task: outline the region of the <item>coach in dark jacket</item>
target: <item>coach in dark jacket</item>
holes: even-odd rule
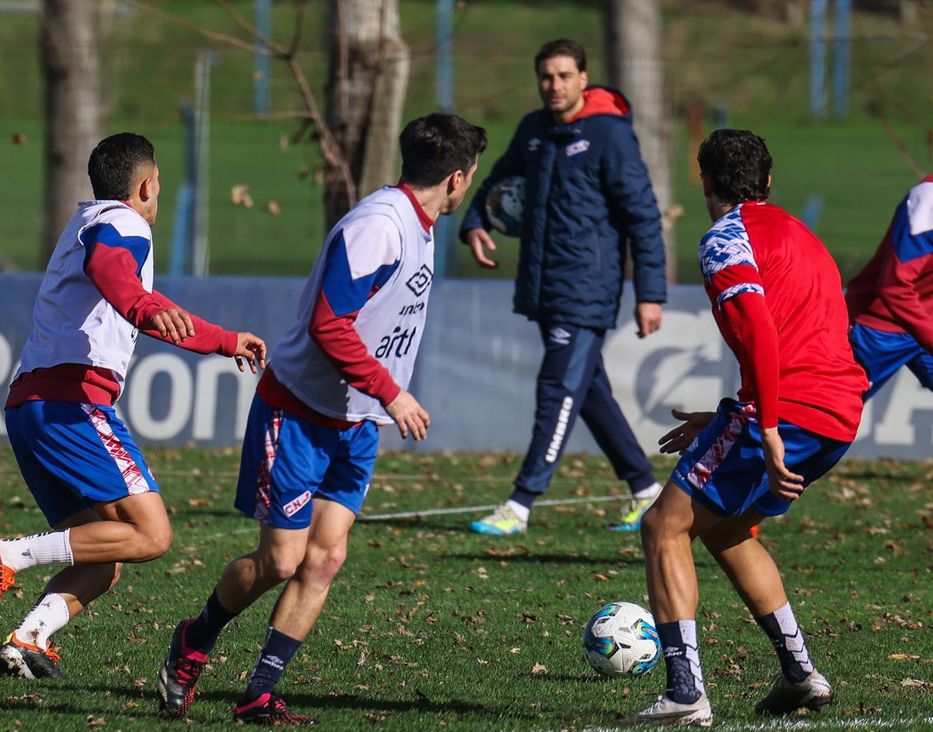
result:
[[[587,86],[585,51],[573,41],[559,40],[545,44],[534,60],[543,107],[523,117],[508,148],[477,192],[463,220],[460,235],[482,267],[498,266],[485,252],[495,250],[485,209],[487,192],[498,181],[511,176],[524,176],[526,191],[514,310],[539,323],[546,350],[537,385],[537,406],[532,441],[510,499],[491,515],[470,525],[474,531],[494,535],[524,533],[532,503],[548,486],[578,413],[614,466],[618,477],[629,482],[635,502],[618,529],[635,530],[660,488],[643,453],[612,394],[600,353],[606,330],[615,327],[623,285],[626,244],[631,241],[638,334],[642,338],[660,327],[661,305],[666,299],[666,274],[660,215],[632,125],[629,104],[620,91],[600,86]]]

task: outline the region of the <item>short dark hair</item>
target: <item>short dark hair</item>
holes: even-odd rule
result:
[[[697,158],[701,172],[709,182],[715,195],[724,202],[737,203],[747,200],[766,200],[769,194],[769,176],[773,161],[763,139],[749,130],[720,129],[713,132],[699,147]]]
[[[155,164],[154,148],[151,142],[143,136],[128,132],[123,132],[108,137],[100,141],[91,153],[88,163],[88,172],[95,198],[99,200],[127,200],[130,196],[130,189],[139,166],[143,164]]]
[[[471,124],[455,114],[433,113],[413,120],[404,127],[399,139],[402,159],[402,180],[413,186],[421,188],[435,186],[455,171],[461,170],[465,173],[472,167],[477,158],[486,148],[486,134],[483,128]]]
[[[537,74],[541,62],[557,56],[565,56],[573,58],[579,71],[586,71],[586,53],[583,47],[578,43],[569,39],[557,39],[545,43],[539,50],[534,59],[534,69]]]

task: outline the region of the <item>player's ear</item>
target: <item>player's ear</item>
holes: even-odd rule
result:
[[[460,185],[464,176],[463,170],[456,170],[448,177],[447,184],[447,195],[452,194]]]
[[[147,202],[152,196],[153,180],[151,176],[141,179],[138,185],[138,193],[139,199],[143,202]]]

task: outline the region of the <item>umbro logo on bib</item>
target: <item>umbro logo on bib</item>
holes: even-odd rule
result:
[[[406,284],[409,289],[417,296],[423,295],[429,287],[433,278],[433,272],[423,263],[421,268],[410,277]]]

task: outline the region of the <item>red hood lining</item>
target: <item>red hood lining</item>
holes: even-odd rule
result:
[[[622,94],[602,87],[592,87],[584,90],[584,107],[570,122],[593,116],[604,114],[623,116],[629,113],[630,109]]]

